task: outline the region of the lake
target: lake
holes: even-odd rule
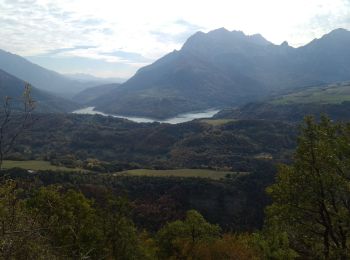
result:
[[[96,114],[106,116],[111,116],[113,117],[127,119],[134,122],[141,123],[149,123],[156,122],[173,124],[177,124],[186,122],[191,121],[195,119],[205,118],[209,118],[213,117],[216,113],[220,111],[221,110],[213,109],[209,109],[204,111],[187,113],[181,114],[171,118],[163,120],[159,120],[155,119],[141,117],[125,116],[111,114],[107,114],[99,111],[94,110],[94,107],[87,107],[85,108],[73,111],[72,113],[79,114],[88,114],[92,115]]]

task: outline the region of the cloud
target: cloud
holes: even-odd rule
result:
[[[83,46],[76,46],[69,48],[61,48],[53,50],[51,50],[44,54],[41,55],[43,56],[52,56],[54,55],[68,52],[81,49],[89,49],[96,48],[96,46],[87,46],[81,45]]]
[[[269,0],[262,1],[258,0],[218,0],[214,1],[186,0],[169,1],[159,0],[151,0],[147,1],[133,0],[124,1],[106,0],[92,1],[81,0],[0,0],[0,48],[23,56],[36,57],[36,62],[44,62],[45,55],[50,55],[50,61],[44,64],[63,72],[67,67],[78,71],[78,67],[69,66],[68,59],[79,60],[73,64],[81,66],[83,61],[89,63],[90,67],[82,66],[82,73],[93,68],[101,73],[100,67],[111,73],[111,62],[119,68],[123,67],[123,75],[128,71],[131,76],[138,67],[149,63],[169,52],[180,48],[189,36],[199,30],[206,32],[213,29],[224,27],[230,30],[241,30],[248,34],[260,33],[270,41],[278,44],[285,40],[295,46],[302,45],[331,30],[340,27],[350,29],[350,0],[297,0],[291,1]],[[64,61],[65,66],[54,64]],[[122,72],[116,71],[116,76]]]
[[[64,74],[73,74],[82,72],[100,77],[114,77],[127,78],[131,76],[130,73],[135,69],[132,65],[122,62],[107,62],[103,60],[99,59],[85,58],[86,57],[68,56],[55,57],[49,56],[31,56],[26,58],[35,63],[40,64],[46,68],[50,68],[56,71],[59,71]]]
[[[344,1],[335,1],[335,5],[327,6],[321,5],[320,8],[323,11],[317,14],[316,14],[311,18],[309,23],[310,27],[314,30],[320,30],[324,33],[328,32],[336,28],[349,28],[350,22],[350,1]]]
[[[144,65],[153,61],[143,56],[139,53],[130,52],[119,50],[107,52],[101,50],[95,46],[91,46],[87,45],[87,46],[81,45],[83,46],[77,46],[66,48],[62,48],[51,50],[45,53],[37,55],[29,56],[27,57],[49,57],[53,58],[72,57],[70,58],[76,57],[93,59],[100,60],[111,63],[141,64]]]
[[[182,19],[178,19],[180,20],[175,21],[175,24],[181,25],[185,27],[186,29],[187,27],[187,31],[197,31],[203,29],[203,27],[196,25]]]
[[[204,29],[206,29],[202,27],[191,23],[182,19],[179,19],[174,21],[171,25],[167,24],[166,26],[162,26],[161,28],[157,28],[157,30],[153,30],[149,33],[156,38],[159,42],[168,43],[181,44],[185,42],[187,38],[196,32]]]
[[[88,19],[80,20],[75,21],[76,23],[81,24],[85,26],[89,26],[100,25],[104,23],[104,20],[103,19],[95,18],[86,18]]]
[[[130,52],[119,50],[115,50],[117,51],[109,52],[102,52],[101,54],[109,56],[114,56],[122,59],[126,61],[133,62],[145,63],[146,62],[151,62],[152,60],[147,58],[143,56],[139,53]]]

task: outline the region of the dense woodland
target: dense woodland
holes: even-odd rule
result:
[[[275,121],[261,120],[244,120],[215,125],[200,120],[175,125],[154,123],[139,124],[124,120],[110,117],[81,115],[53,114],[48,115],[34,115],[35,123],[28,133],[21,136],[10,154],[8,154],[8,159],[24,160],[33,159],[50,161],[55,164],[61,164],[73,167],[85,167],[88,159],[96,159],[100,161],[93,170],[105,172],[113,172],[131,168],[148,168],[161,169],[184,168],[208,168],[247,172],[253,171],[261,161],[282,162],[290,160],[292,152],[296,145],[297,125]]]
[[[288,122],[292,122],[296,123],[302,121],[306,114],[308,115],[312,115],[319,118],[323,115],[327,115],[336,120],[348,121],[350,118],[348,111],[350,110],[350,101],[344,101],[344,102],[333,104],[307,103],[303,104],[302,103],[286,104],[272,104],[267,102],[265,103],[263,102],[251,103],[235,109],[227,109],[220,112],[215,117],[219,119],[221,118],[260,120],[272,120]]]
[[[333,123],[326,117],[317,123],[311,118],[307,118],[301,129],[292,163],[279,166],[278,174],[268,161],[261,161],[258,167],[249,174],[217,181],[200,179],[129,177],[92,172],[70,173],[44,171],[33,172],[17,169],[1,171],[2,181],[0,192],[1,243],[0,254],[5,259],[131,259],[348,259],[350,255],[349,249],[350,227],[349,186],[350,124]]]

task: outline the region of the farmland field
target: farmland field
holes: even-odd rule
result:
[[[295,104],[293,103],[302,104],[312,103],[331,104],[340,104],[345,101],[350,101],[350,83],[338,83],[340,84],[335,84],[319,87],[311,87],[285,95],[279,98],[272,100],[271,104],[272,103],[277,105],[280,104]]]
[[[125,175],[134,176],[141,176],[164,177],[192,177],[205,178],[216,179],[216,180],[224,178],[229,174],[232,175],[244,174],[242,173],[238,173],[226,171],[220,171],[201,169],[187,169],[165,170],[157,170],[141,169],[138,169],[134,170],[130,170],[122,172],[121,174]]]
[[[201,121],[201,122],[214,126],[219,126],[235,121],[232,119],[204,119],[199,121]]]
[[[79,171],[82,169],[74,168],[69,168],[61,166],[56,166],[49,163],[51,162],[45,161],[37,161],[33,160],[29,161],[19,161],[5,160],[3,163],[3,168],[7,169],[14,168],[21,168],[29,170],[35,170],[33,171],[40,170],[46,170],[65,171]]]

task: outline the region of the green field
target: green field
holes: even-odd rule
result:
[[[17,161],[5,160],[3,163],[3,168],[6,169],[15,168],[19,168],[36,171],[37,170],[45,170],[64,171],[81,171],[81,169],[74,168],[70,168],[52,165],[47,161],[33,161],[35,160],[29,161]]]
[[[290,104],[306,104],[310,103],[333,104],[339,104],[345,101],[350,101],[350,83],[342,83],[338,84],[334,84],[325,86],[311,87],[298,91],[285,95],[279,98],[275,99],[270,102],[273,104],[279,105]]]
[[[163,177],[192,177],[205,178],[216,179],[216,180],[224,178],[228,174],[244,174],[242,173],[237,173],[226,171],[220,171],[201,169],[187,169],[165,170],[157,170],[141,169],[137,169],[135,170],[130,170],[119,173],[118,174],[133,176],[140,176]]]
[[[199,121],[201,121],[201,122],[214,126],[218,126],[223,125],[227,123],[232,122],[235,120],[233,119],[204,119]]]
[[[187,169],[165,170],[136,169],[116,173],[117,176],[140,176],[163,177],[189,177],[206,178],[218,180],[224,178],[229,174],[232,175],[245,174],[247,173],[239,173],[227,171],[219,171],[203,169]],[[5,160],[3,163],[3,169],[20,168],[30,170],[38,171],[42,170],[65,171],[87,171],[79,168],[70,168],[59,166],[51,165],[50,162],[44,161],[17,161]]]

